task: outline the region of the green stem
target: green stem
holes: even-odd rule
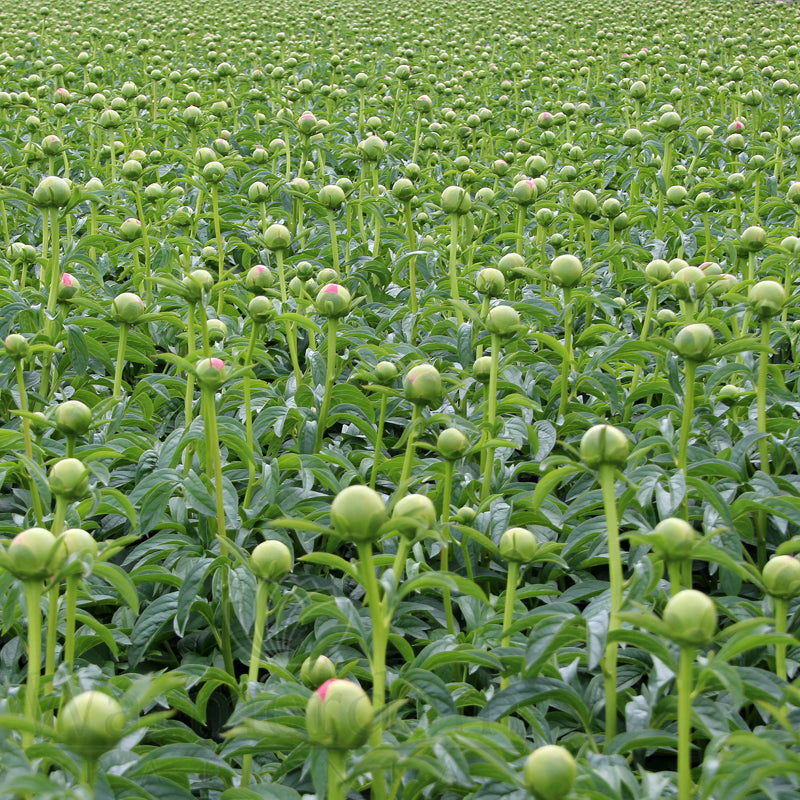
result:
[[[459,284],[457,270],[457,254],[459,223],[459,218],[457,214],[450,214],[450,221],[449,269],[449,274],[451,297],[454,301],[460,301]],[[456,317],[459,327],[463,322],[463,315],[460,309],[456,306]]]
[[[598,471],[598,478],[602,492],[607,528],[611,601],[609,624],[609,635],[620,628],[618,616],[622,606],[622,565],[616,505],[615,482],[615,468],[609,464],[602,464]],[[617,719],[617,660],[618,642],[607,643],[603,667],[605,690],[605,707],[606,747],[616,735]]]
[[[418,310],[418,303],[416,285],[416,256],[411,256],[409,260],[409,289],[410,307],[412,314],[416,314]],[[412,209],[410,201],[406,201],[405,207],[406,230],[410,251],[414,250],[416,246],[416,238],[413,223]]]
[[[523,256],[524,246],[524,229],[526,218],[526,207],[518,204],[516,216],[516,253]]]
[[[344,779],[346,772],[346,761],[347,751],[329,748],[326,752],[328,764],[328,769],[327,776],[328,780],[327,795],[327,800],[346,800],[346,793],[344,787]]]
[[[328,217],[332,251],[333,261],[333,267],[336,273],[337,277],[340,277],[340,264],[337,231],[335,213],[332,209],[328,211]]]
[[[383,439],[387,409],[388,399],[388,394],[384,393],[381,396],[378,426],[374,450],[374,457],[370,480],[370,488],[374,489],[376,484],[379,465],[382,457]]]
[[[27,413],[28,409],[27,393],[24,381],[23,364],[21,359],[16,359],[14,363],[16,379],[19,397],[19,406],[20,410]],[[41,525],[43,518],[43,510],[37,487],[35,482],[32,477],[30,480],[30,488],[35,517],[38,525]],[[29,460],[33,461],[33,452],[30,421],[27,417],[22,416],[22,426],[25,450],[26,455]]]
[[[39,687],[41,672],[41,628],[42,620],[40,604],[41,600],[42,584],[37,580],[25,580],[24,588],[28,626],[28,653],[27,676],[25,692],[25,717],[29,722],[34,723],[38,722],[39,695]],[[25,750],[33,744],[33,733],[29,731],[22,731],[22,745]]]
[[[767,415],[766,411],[767,397],[767,381],[768,373],[771,325],[770,318],[762,320],[761,337],[761,345],[767,349],[760,353],[757,383],[757,430],[763,436],[759,441],[759,451],[762,471],[766,474],[770,474],[768,439],[764,436],[767,432]]]
[[[519,562],[515,561],[511,561],[508,565],[508,569],[503,622],[503,628],[504,634],[501,641],[501,647],[506,648],[510,646],[511,641],[511,637],[508,631],[513,622],[514,605],[517,585],[519,580],[520,566]],[[500,690],[507,688],[509,684],[509,676],[502,676],[500,680]]]
[[[401,534],[393,564],[393,571],[396,581],[399,583],[402,577],[405,564],[411,545],[411,540],[407,537]]]
[[[680,650],[680,658],[678,682],[678,800],[693,800],[690,756],[691,744],[692,674],[695,648],[682,646]]]
[[[494,438],[497,406],[497,390],[499,367],[499,359],[500,339],[497,334],[491,333],[491,360],[490,375],[487,392],[486,426],[488,439]],[[494,464],[495,447],[487,445],[480,499],[482,503],[488,498],[490,490]]]
[[[673,560],[667,562],[668,573],[670,582],[670,594],[673,596],[678,593],[681,589],[682,562]]]
[[[115,373],[113,389],[113,397],[118,399],[121,395],[122,373],[125,361],[125,355],[128,336],[130,325],[123,322],[120,327],[115,369]]]
[[[246,439],[249,453],[253,454],[255,460],[255,448],[253,436],[251,382],[249,371],[243,375],[243,390],[245,410]],[[251,365],[252,357],[260,324],[255,321],[252,326],[243,365],[247,370]],[[255,478],[255,462],[251,460],[248,464],[248,482],[243,505],[248,508],[251,499]]]
[[[572,343],[573,311],[571,292],[570,288],[563,288],[565,316],[564,319],[564,344],[567,355],[562,362],[561,383],[561,392],[559,410],[559,417],[562,417],[566,412],[569,393],[568,389],[569,383],[569,376],[574,365],[574,360]]]
[[[687,457],[689,436],[691,432],[694,413],[695,387],[695,378],[697,366],[697,362],[686,359],[685,367],[684,403],[679,444],[678,467],[686,476],[687,470]]]
[[[786,634],[788,626],[788,600],[781,598],[773,597],[775,628],[777,633]],[[787,681],[786,652],[786,644],[776,644],[775,657],[775,665],[776,675],[783,680]]]
[[[296,382],[299,387],[302,382],[302,374],[299,364],[297,348],[297,340],[293,324],[289,320],[284,320],[284,327]],[[284,260],[282,251],[278,249],[275,253],[278,266],[282,305],[285,306],[287,299],[287,293]]]
[[[64,645],[63,662],[74,669],[74,655],[75,643],[74,639],[76,623],[76,614],[78,586],[80,581],[80,575],[74,574],[68,576],[66,580],[66,591],[65,595],[66,615],[66,621]]]
[[[441,514],[443,539],[441,555],[441,569],[443,573],[448,571],[449,548],[452,540],[449,523],[454,469],[454,461],[447,459],[445,463],[445,474],[443,483],[442,510]],[[452,603],[451,591],[449,587],[443,587],[443,599],[448,633],[455,634],[455,626]]]
[[[218,267],[218,280],[221,285],[224,279],[224,246],[221,231],[221,223],[219,209],[219,191],[218,184],[213,183],[211,187],[212,211],[213,217],[217,251]],[[220,290],[218,294],[217,313],[219,316],[222,312],[225,292]]]
[[[413,405],[411,421],[409,427],[409,435],[406,444],[406,448],[400,481],[395,495],[397,499],[402,498],[407,492],[410,482],[415,450],[415,441],[422,413],[422,407],[418,404]]]
[[[142,239],[142,246],[144,254],[145,267],[146,301],[149,305],[152,298],[152,289],[151,254],[149,244],[149,239],[147,229],[147,223],[142,202],[140,189],[138,184],[134,184],[134,194],[138,217],[141,223]]]
[[[315,453],[320,453],[324,436],[336,372],[337,358],[336,344],[338,321],[337,317],[328,317],[327,353],[326,374],[323,400],[319,415],[316,438]]]

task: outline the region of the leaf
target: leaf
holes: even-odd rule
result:
[[[130,635],[131,642],[128,652],[128,661],[131,668],[135,668],[140,662],[166,625],[175,615],[178,603],[178,592],[172,592],[160,596],[147,606],[141,615],[136,621]]]

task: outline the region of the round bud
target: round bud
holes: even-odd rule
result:
[[[66,703],[58,717],[57,726],[57,733],[64,745],[85,759],[93,760],[114,747],[123,736],[125,724],[125,716],[121,706],[115,699],[99,691],[87,691],[76,696]]]
[[[473,378],[482,383],[487,383],[490,379],[492,360],[490,356],[482,356],[474,361],[472,371]]]
[[[538,193],[536,185],[533,180],[528,179],[524,179],[517,182],[514,186],[511,193],[511,198],[521,206],[525,207],[535,202],[537,198]]]
[[[601,207],[601,212],[603,216],[609,219],[613,219],[619,216],[622,212],[622,204],[616,197],[610,197],[604,201]]]
[[[415,404],[424,406],[435,407],[441,405],[443,392],[440,372],[431,364],[422,364],[414,367],[408,372],[404,379],[403,386],[405,398]]]
[[[682,328],[675,337],[674,343],[678,353],[683,359],[699,362],[707,360],[714,346],[714,334],[712,329],[704,323],[694,323]]]
[[[70,500],[77,500],[84,496],[89,490],[89,472],[86,466],[79,460],[75,458],[66,458],[58,461],[50,468],[48,475],[48,484],[52,493]]]
[[[224,341],[228,334],[228,330],[227,327],[223,321],[218,319],[208,319],[206,323],[207,330],[209,341],[212,343],[218,343]]]
[[[268,298],[262,295],[257,295],[251,299],[248,305],[248,312],[252,320],[256,323],[263,324],[269,321],[274,315],[274,309],[272,301]]]
[[[333,501],[330,511],[331,523],[337,535],[344,540],[358,543],[374,541],[380,536],[380,529],[388,518],[385,505],[379,494],[368,487],[361,485],[354,485],[339,492]]]
[[[126,218],[119,228],[120,234],[123,240],[130,242],[136,241],[142,237],[142,223],[137,218]]]
[[[516,277],[518,270],[524,268],[525,264],[524,258],[516,252],[512,252],[501,257],[498,262],[497,266],[506,278],[511,278]]]
[[[141,317],[145,311],[144,303],[138,295],[129,292],[125,292],[118,295],[112,302],[112,313],[116,321],[131,325],[136,323]]]
[[[66,180],[60,177],[54,176],[48,176],[42,179],[33,193],[33,199],[35,204],[40,207],[49,208],[60,208],[66,206],[70,201],[72,194],[72,188],[70,183]]]
[[[350,681],[333,678],[322,684],[311,697],[306,708],[306,729],[311,742],[329,749],[344,750],[356,748],[366,743],[371,729],[374,715],[372,703],[366,693],[356,684]]]
[[[755,314],[762,319],[767,319],[780,314],[787,301],[787,295],[784,287],[775,280],[761,280],[749,289],[748,301]]]
[[[82,288],[79,280],[69,273],[63,273],[60,280],[58,292],[58,300],[63,302],[72,299]]]
[[[769,560],[765,565],[762,571],[762,576],[767,591],[770,596],[788,600],[800,596],[800,561],[792,555],[778,555]]]
[[[434,528],[437,516],[434,504],[427,496],[419,494],[409,494],[397,501],[392,512],[392,519],[402,535],[408,538],[415,538],[426,533]]]
[[[551,263],[549,270],[550,276],[553,283],[562,288],[573,288],[578,284],[582,276],[583,268],[581,260],[576,256],[568,254],[563,254],[556,257]]]
[[[403,202],[408,202],[416,195],[414,184],[407,178],[399,178],[394,183],[392,187],[392,193],[395,198]]]
[[[121,170],[122,176],[127,180],[134,181],[138,181],[142,174],[143,168],[140,161],[133,159],[129,159],[123,163]]]
[[[449,186],[442,192],[441,201],[441,206],[444,213],[460,215],[466,214],[471,208],[471,198],[468,192],[463,188],[459,186]]]
[[[679,592],[669,600],[664,610],[663,619],[669,630],[669,636],[678,644],[684,647],[695,647],[708,645],[714,637],[717,625],[717,615],[714,603],[708,596],[698,590],[686,589]]]
[[[248,201],[255,204],[267,203],[270,194],[268,185],[261,181],[255,181],[248,189]]]
[[[349,291],[344,287],[335,283],[329,283],[320,289],[315,301],[315,306],[318,313],[324,316],[335,318],[341,317],[347,314],[350,307],[351,297]]]
[[[87,405],[80,401],[74,400],[70,400],[62,403],[57,407],[54,416],[55,426],[59,433],[66,435],[83,435],[89,430],[92,420],[92,415],[91,410]]]
[[[498,269],[487,267],[480,271],[476,279],[476,287],[478,291],[490,297],[498,297],[505,291],[505,279],[503,273]]]
[[[469,506],[463,506],[457,510],[455,517],[456,522],[463,525],[470,525],[475,519],[477,515],[475,510]]]
[[[317,198],[320,204],[324,207],[335,211],[341,208],[345,201],[345,193],[341,187],[336,184],[323,186],[319,191]]]
[[[525,528],[516,527],[506,530],[501,537],[499,543],[499,551],[502,558],[509,562],[528,563],[533,560],[538,549],[538,542],[534,534]]]
[[[681,561],[689,558],[695,541],[695,533],[690,524],[679,518],[666,518],[656,525],[652,532],[655,536],[653,542],[656,550],[665,561]]]
[[[657,259],[650,262],[645,268],[645,275],[650,283],[660,283],[669,279],[672,275],[672,271],[668,263],[662,259]]]
[[[440,454],[445,460],[454,461],[463,457],[469,449],[469,441],[465,434],[459,429],[454,427],[450,427],[441,431],[437,439],[437,448]]]
[[[267,248],[275,251],[289,249],[291,242],[291,235],[289,229],[285,226],[281,224],[272,224],[266,231],[264,237],[264,242]]]
[[[538,800],[564,800],[571,790],[576,779],[577,769],[573,756],[563,747],[556,745],[545,745],[533,751],[526,760],[524,768],[524,780],[527,790]]]
[[[623,146],[632,147],[640,145],[643,140],[643,135],[640,130],[634,128],[626,130],[623,134],[622,139]]]
[[[397,368],[392,362],[384,361],[380,361],[376,366],[374,370],[375,379],[377,383],[385,385],[392,383],[396,378],[398,374]]]
[[[674,206],[680,206],[685,202],[688,196],[688,191],[684,186],[676,184],[669,187],[666,192],[666,198],[669,203]]]
[[[216,160],[212,160],[205,165],[202,170],[202,178],[209,183],[214,184],[220,183],[224,178],[226,173],[226,169],[222,163]]]
[[[376,163],[384,158],[386,151],[386,143],[378,135],[371,135],[359,144],[359,149],[364,158],[369,161]]]
[[[576,193],[572,199],[572,208],[577,214],[583,217],[588,217],[597,212],[598,208],[598,203],[597,199],[593,193],[585,189],[581,189]]]
[[[629,446],[628,439],[622,431],[610,425],[604,424],[599,424],[592,427],[584,433],[580,445],[580,457],[587,466],[594,469],[607,465],[622,469],[626,465],[629,452]]]
[[[504,338],[513,336],[520,329],[520,319],[519,314],[513,307],[506,305],[498,305],[491,308],[488,313],[485,322],[487,330],[491,333]]]
[[[8,356],[15,360],[24,358],[28,355],[30,348],[28,341],[20,334],[13,333],[7,336],[4,343],[6,352]]]
[[[757,252],[763,249],[767,243],[767,235],[765,230],[758,226],[750,226],[741,233],[741,243],[744,249],[750,252]]]
[[[671,132],[679,129],[681,122],[680,115],[674,111],[667,111],[660,116],[659,121],[659,127],[666,132]]]
[[[71,555],[88,556],[93,559],[97,556],[98,550],[98,546],[96,541],[92,535],[84,529],[76,528],[72,528],[63,531],[61,535],[60,540],[64,545],[67,555]]]
[[[271,272],[267,266],[262,264],[257,264],[250,268],[245,277],[245,285],[248,290],[254,292],[261,292],[272,287],[274,280]]]
[[[199,361],[196,366],[196,372],[198,381],[202,387],[213,389],[217,388],[223,384],[226,378],[226,368],[224,362],[220,359],[215,357],[213,358],[205,358]]]
[[[313,690],[317,688],[327,681],[335,678],[336,670],[332,661],[326,655],[321,655],[314,659],[310,657],[305,659],[301,667],[300,674],[302,683],[308,688]]]
[[[704,295],[708,287],[708,280],[704,271],[698,267],[692,266],[685,266],[678,270],[674,276],[675,280],[674,289],[675,296],[679,299],[686,300],[699,298]]]
[[[57,546],[57,540],[51,532],[42,528],[35,527],[22,531],[13,538],[6,552],[8,563],[8,569],[17,579],[26,580],[43,579],[54,572],[63,560],[66,554],[63,549]]]
[[[253,573],[260,579],[270,581],[280,581],[292,570],[292,556],[290,550],[283,542],[275,540],[268,540],[261,543],[254,548],[250,558],[250,566]]]

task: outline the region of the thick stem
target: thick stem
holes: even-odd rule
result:
[[[770,318],[762,319],[761,338],[761,345],[767,349],[760,353],[757,383],[757,430],[763,436],[759,441],[760,469],[767,475],[770,471],[768,441],[765,435],[767,431],[767,415],[766,411],[767,391],[767,379],[768,375],[771,323]]]
[[[679,444],[678,468],[686,474],[687,470],[687,462],[688,442],[691,431],[694,412],[695,388],[695,378],[697,366],[697,362],[686,359],[685,367],[684,403]]]
[[[25,717],[32,723],[38,722],[39,694],[39,687],[41,671],[41,626],[42,620],[40,604],[42,588],[41,582],[36,580],[26,580],[24,584],[24,589],[28,622],[28,651],[27,678],[25,692]],[[24,750],[33,744],[33,733],[29,731],[22,731],[22,743]]]
[[[788,612],[788,600],[781,598],[773,597],[775,626],[776,632],[783,634],[787,632]],[[787,680],[786,653],[786,644],[776,644],[775,655],[775,667],[776,675],[783,680]]]
[[[416,314],[418,310],[418,303],[416,285],[416,256],[411,256],[409,260],[409,289],[410,307],[412,314]],[[416,238],[414,229],[411,202],[407,201],[405,205],[406,230],[410,251],[414,250],[416,246]]]
[[[447,459],[445,463],[445,474],[443,484],[442,507],[441,517],[442,523],[442,534],[443,538],[441,556],[441,571],[445,573],[448,569],[449,550],[452,539],[449,526],[451,497],[454,471],[454,461]],[[452,603],[451,590],[446,586],[443,590],[443,599],[448,633],[455,634],[455,626]]]
[[[401,476],[395,496],[398,500],[403,497],[407,491],[410,483],[412,469],[415,449],[415,442],[422,413],[422,407],[418,404],[414,404],[409,429],[409,435],[406,444],[406,448]]]
[[[675,595],[681,590],[682,562],[673,560],[667,561],[667,566],[670,583],[670,591],[671,597]]]
[[[338,242],[335,213],[331,208],[328,212],[329,229],[330,233],[333,262],[333,267],[336,273],[337,277],[340,277],[340,264]]]
[[[346,800],[346,793],[344,787],[344,779],[346,772],[346,751],[329,748],[326,752],[328,764],[328,776],[327,800]]]
[[[690,756],[691,744],[691,714],[692,674],[695,650],[691,647],[681,647],[678,682],[678,800],[692,800],[692,785]]]
[[[503,623],[503,628],[504,634],[501,641],[501,647],[505,648],[510,646],[511,641],[511,637],[508,631],[513,621],[514,605],[517,585],[519,580],[520,564],[516,560],[508,563],[508,568]],[[509,684],[509,678],[503,675],[500,680],[500,686],[501,690],[507,688]]]
[[[574,364],[572,341],[573,315],[573,309],[570,288],[563,288],[565,313],[564,322],[564,343],[566,352],[566,356],[562,362],[561,381],[561,392],[559,408],[559,417],[563,416],[566,411],[569,394],[568,388],[569,384],[569,377]]]
[[[255,450],[253,434],[251,390],[251,379],[249,373],[245,373],[243,377],[243,389],[245,412],[246,438],[249,452],[255,457]],[[251,366],[252,357],[260,324],[255,321],[252,326],[243,365],[246,369]],[[248,482],[243,505],[247,508],[251,499],[255,478],[255,465],[252,460],[248,465]]]
[[[487,392],[486,425],[488,438],[492,439],[495,434],[494,428],[496,420],[497,400],[497,390],[499,367],[499,359],[500,339],[498,335],[493,333],[491,337],[491,358],[490,377]],[[489,445],[486,449],[486,454],[480,499],[484,501],[488,498],[490,490],[494,464],[495,447]]]
[[[393,571],[396,581],[399,583],[402,577],[407,557],[411,546],[411,542],[408,537],[401,535],[393,563]]]
[[[295,379],[298,386],[302,383],[302,374],[299,364],[297,348],[297,340],[293,324],[288,321],[284,321],[284,327]],[[287,293],[283,252],[278,249],[275,254],[278,266],[282,305],[285,305],[287,301]]]
[[[117,398],[121,397],[122,374],[125,361],[125,354],[130,325],[123,322],[120,327],[117,352],[115,368],[115,373],[112,397]]]
[[[19,407],[21,411],[28,412],[27,392],[24,381],[23,364],[22,359],[16,359],[14,365],[19,398]],[[43,518],[43,511],[41,501],[35,481],[31,477],[30,482],[30,488],[35,517],[38,525],[41,525]],[[24,416],[22,418],[22,426],[25,450],[26,455],[28,459],[33,460],[33,452],[30,420]]]
[[[622,606],[622,565],[617,516],[615,488],[615,470],[612,465],[602,464],[598,471],[598,478],[602,491],[607,530],[611,603],[609,622],[609,634],[619,629],[618,615]],[[618,642],[607,643],[603,667],[605,690],[605,706],[606,746],[615,737],[617,722],[617,658]]]
[[[374,457],[370,480],[370,488],[374,489],[376,484],[379,465],[382,457],[383,439],[388,400],[388,395],[383,393],[381,397],[379,413],[379,418],[374,451]]]
[[[459,223],[459,216],[456,214],[450,214],[450,221],[449,269],[449,274],[451,297],[454,301],[460,301],[459,285],[457,269],[457,254]],[[463,322],[463,315],[460,309],[456,306],[456,317],[459,327]]]
[[[337,317],[329,317],[327,326],[328,330],[326,374],[323,400],[319,415],[316,438],[315,453],[320,453],[324,436],[336,372],[337,356],[336,344],[338,321]]]
[[[76,614],[78,586],[81,579],[79,575],[69,575],[66,580],[66,592],[65,596],[66,614],[66,621],[64,645],[63,658],[63,662],[72,668],[74,664],[74,655],[75,643],[74,639],[76,623]]]

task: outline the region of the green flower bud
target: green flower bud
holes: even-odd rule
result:
[[[208,319],[206,324],[208,336],[211,343],[218,343],[224,341],[228,334],[228,330],[227,327],[223,321],[218,319]]]
[[[33,193],[33,199],[35,204],[40,207],[49,208],[60,208],[66,206],[70,201],[72,194],[72,188],[70,183],[66,180],[60,177],[54,176],[48,176],[42,179]]]
[[[310,657],[306,658],[301,667],[300,675],[302,683],[308,688],[313,690],[316,689],[327,681],[336,677],[336,670],[332,661],[324,655],[320,655],[315,660]]]
[[[79,280],[69,273],[63,273],[60,280],[58,292],[58,300],[63,302],[72,299],[82,288]]]
[[[35,527],[22,531],[13,538],[6,552],[8,560],[8,569],[17,579],[24,580],[43,579],[55,572],[63,561],[66,555],[64,548],[58,545],[58,541],[51,532],[42,528]]]
[[[653,531],[653,546],[657,553],[666,561],[682,561],[689,558],[695,541],[695,533],[690,524],[679,518],[666,518],[656,525]]]
[[[392,362],[384,361],[380,361],[376,366],[374,370],[375,381],[380,384],[387,385],[391,383],[397,378],[398,372],[397,368]]]
[[[128,242],[136,241],[142,237],[142,223],[137,218],[128,218],[124,220],[119,229],[122,239]]]
[[[205,358],[199,361],[196,366],[197,380],[203,388],[215,389],[222,385],[226,378],[226,368],[224,362],[220,359],[215,357],[213,358]]]
[[[624,468],[627,462],[629,451],[628,439],[622,431],[610,425],[604,424],[599,424],[592,427],[584,433],[580,445],[580,457],[589,468],[596,469],[605,465],[610,465],[620,469]]]
[[[441,431],[437,439],[437,448],[440,454],[445,460],[454,461],[463,457],[469,449],[469,441],[464,433],[456,427],[450,427]]]
[[[623,145],[627,147],[632,147],[640,145],[643,140],[643,135],[639,129],[632,128],[627,130],[623,133],[622,140]]]
[[[472,203],[469,193],[463,188],[459,186],[449,186],[442,192],[441,201],[441,206],[444,213],[460,215],[466,214],[471,208]]]
[[[538,192],[536,185],[533,180],[528,179],[524,179],[517,182],[514,186],[511,193],[511,198],[521,206],[525,207],[535,202],[537,198]]]
[[[549,269],[550,277],[554,284],[560,287],[569,289],[575,287],[579,282],[582,276],[583,268],[581,260],[576,256],[568,254],[563,254],[558,256],[552,261]]]
[[[669,630],[669,636],[678,644],[683,647],[695,647],[708,645],[714,637],[717,625],[717,615],[714,603],[708,596],[697,590],[687,589],[679,592],[669,600],[664,610],[663,619]]]
[[[59,433],[66,435],[83,435],[89,430],[92,420],[92,413],[90,408],[82,402],[77,400],[70,400],[60,404],[56,409],[54,416],[55,426]]]
[[[301,134],[308,136],[315,132],[317,125],[317,118],[312,112],[305,112],[298,118],[297,127]]]
[[[800,561],[792,555],[778,555],[769,560],[765,565],[762,571],[762,576],[767,592],[773,597],[789,600],[800,595]]]
[[[16,360],[25,358],[28,355],[30,348],[28,341],[20,334],[13,333],[8,335],[4,342],[6,353],[11,358]]]
[[[610,197],[604,201],[601,207],[601,212],[603,216],[609,219],[613,219],[619,216],[622,212],[622,204],[616,197]]]
[[[115,746],[123,736],[126,719],[121,706],[115,699],[99,691],[88,691],[73,697],[60,712],[57,723],[57,733],[64,745],[85,759],[95,759]]]
[[[394,183],[392,187],[392,193],[395,198],[403,202],[408,202],[414,197],[416,193],[414,185],[408,178],[399,178]]]
[[[780,314],[787,301],[787,295],[784,287],[775,280],[761,280],[749,289],[748,301],[755,314],[762,319],[767,319]]]
[[[630,85],[629,94],[632,99],[641,100],[646,96],[647,90],[646,84],[642,80],[637,80]]]
[[[366,486],[354,485],[339,492],[333,501],[330,511],[331,523],[336,533],[341,539],[358,543],[374,541],[380,536],[380,529],[388,518],[385,505],[378,493]]]
[[[129,159],[123,163],[121,170],[122,176],[124,179],[132,181],[138,181],[141,177],[143,171],[143,167],[140,161],[133,159]]]
[[[498,297],[505,291],[505,278],[502,272],[498,269],[487,267],[480,271],[476,279],[476,287],[478,291],[490,297]]]
[[[58,461],[52,466],[48,474],[48,484],[52,493],[70,500],[78,500],[88,492],[89,486],[89,470],[80,460],[73,458],[66,458]]]
[[[472,374],[473,378],[482,383],[488,383],[490,376],[492,360],[490,356],[482,356],[473,362]]]
[[[514,335],[520,328],[520,319],[519,314],[513,307],[506,305],[498,305],[491,308],[488,312],[485,323],[488,331],[503,338],[508,338]]]
[[[741,243],[743,248],[749,252],[757,252],[763,249],[767,243],[767,235],[765,230],[758,226],[750,226],[741,233]]]
[[[333,678],[323,683],[311,697],[306,708],[306,728],[311,742],[329,749],[343,750],[354,749],[366,743],[371,729],[374,715],[372,704],[366,693],[356,684],[350,681]]]
[[[386,152],[386,144],[378,135],[372,135],[363,140],[359,145],[359,149],[363,157],[368,161],[376,163],[382,160]]]
[[[269,188],[263,181],[254,181],[248,189],[248,201],[255,204],[267,203],[270,195]]]
[[[409,494],[397,501],[393,509],[392,518],[401,534],[409,538],[415,538],[426,533],[434,528],[437,516],[433,502],[427,496],[419,494]]]
[[[589,217],[597,212],[598,207],[598,203],[597,199],[593,193],[585,189],[580,189],[574,196],[571,203],[573,211],[583,217]]]
[[[322,187],[319,191],[317,198],[320,204],[324,207],[335,211],[341,208],[345,201],[345,193],[341,187],[335,184]]]
[[[666,192],[666,198],[669,203],[674,206],[679,206],[686,202],[688,195],[688,191],[684,186],[676,184],[669,187]]]
[[[498,262],[497,267],[507,279],[516,277],[518,270],[524,268],[525,264],[524,258],[516,252],[512,252],[502,256]]]
[[[674,342],[678,353],[682,358],[693,361],[702,362],[707,360],[714,346],[714,334],[711,328],[703,323],[695,323],[684,327],[677,334]]]
[[[431,364],[422,364],[412,368],[405,377],[403,385],[405,398],[415,404],[424,406],[435,407],[441,405],[443,392],[440,372]]]
[[[250,567],[253,573],[260,579],[268,581],[279,581],[286,577],[292,568],[292,556],[290,550],[283,542],[275,540],[268,540],[261,543],[254,548],[250,558]]]
[[[281,224],[272,224],[266,231],[264,237],[264,241],[267,248],[274,251],[281,250],[285,250],[289,248],[291,244],[291,235],[289,229],[285,226]]]
[[[84,529],[76,528],[72,528],[63,531],[61,535],[60,540],[64,545],[67,555],[89,556],[93,560],[97,555],[98,551],[98,546],[96,541],[92,535]]]
[[[216,160],[212,160],[203,167],[202,172],[203,179],[209,183],[214,184],[220,183],[224,178],[227,170],[222,163]]]
[[[112,302],[112,313],[116,321],[131,325],[136,323],[145,312],[144,304],[142,300],[137,294],[126,292],[118,295]]]
[[[251,267],[248,271],[245,277],[245,285],[248,290],[254,292],[261,292],[272,287],[274,281],[272,273],[266,265],[258,264]]]
[[[687,300],[701,298],[706,292],[708,287],[708,282],[707,277],[704,271],[698,267],[692,266],[686,266],[677,271],[674,277],[676,282],[673,287],[675,296],[679,299]]]
[[[533,751],[526,760],[524,768],[524,779],[527,790],[538,800],[564,800],[571,790],[575,782],[577,770],[573,756],[564,748],[557,745],[546,745]]]
[[[271,320],[274,315],[275,311],[272,301],[268,298],[262,295],[257,295],[251,299],[248,305],[248,312],[252,320],[256,323],[262,324]]]
[[[349,291],[344,287],[335,283],[329,283],[321,288],[318,293],[315,302],[317,312],[323,316],[336,318],[341,317],[347,314],[350,307],[351,297]]]
[[[658,123],[661,129],[666,132],[670,132],[678,130],[681,123],[681,117],[676,111],[667,111],[660,116]]]
[[[465,525],[470,525],[475,519],[477,515],[475,510],[471,507],[467,506],[463,506],[457,510],[455,517],[456,522]]]
[[[651,283],[657,284],[667,280],[672,276],[672,271],[668,263],[662,259],[657,259],[650,262],[645,268],[645,275]]]
[[[501,537],[499,543],[499,551],[502,558],[508,562],[528,563],[533,560],[538,549],[538,541],[533,533],[524,528],[516,527],[506,530]]]

